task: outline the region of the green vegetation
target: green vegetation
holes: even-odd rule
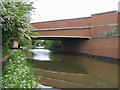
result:
[[[29,3],[29,4],[26,2],[22,2],[10,1],[12,0],[7,1],[1,0],[0,3],[1,15],[0,19],[1,23],[0,25],[2,28],[2,45],[5,46],[9,44],[14,41],[18,41],[20,44],[24,42],[27,39],[25,38],[30,39],[30,35],[33,34],[29,31],[33,28],[30,25],[30,13],[29,15],[30,11],[31,11],[35,8],[32,7],[32,4]]]
[[[33,40],[33,44],[36,45],[39,43],[42,44],[43,42],[43,40]]]
[[[13,51],[7,48],[8,47],[3,47],[2,52],[2,57],[3,57],[7,55],[11,53],[9,52]]]
[[[17,41],[20,45],[24,46],[26,45],[30,45],[31,43],[30,39],[31,40],[30,36],[34,33],[32,33],[29,31],[33,29],[32,28],[30,24],[30,13],[34,8],[32,7],[32,3],[24,2],[26,1],[22,0],[22,2],[16,2],[19,0],[0,0],[0,12],[1,10],[0,18],[1,24],[0,22],[0,27],[2,27],[2,55],[5,56],[9,54],[12,50],[9,50],[9,44],[15,41]],[[23,55],[21,51],[18,51],[16,52],[8,58],[8,61],[3,64],[2,67],[3,68],[2,75],[2,80],[3,88],[35,88],[39,85],[38,84],[36,81],[36,75],[34,74],[34,70],[33,70],[31,65],[27,63],[25,55]]]
[[[20,42],[20,46],[28,46],[32,44],[32,40],[24,39],[22,39],[18,42]]]
[[[17,2],[17,0],[10,0],[6,1],[4,0],[0,0],[0,12],[1,10],[0,17],[1,15],[0,20],[1,21],[0,26],[2,29],[2,54],[3,58],[4,56],[9,54],[12,50],[9,49],[10,42],[11,43],[15,41],[17,41],[20,45],[24,46],[25,45],[29,45],[31,42],[30,37],[33,33],[30,32],[30,31],[32,28],[30,24],[30,10],[31,12],[34,8],[33,9],[32,4],[24,1],[22,2]]]
[[[26,58],[24,54],[21,53],[23,52],[18,51],[14,53],[15,54],[10,56],[8,61],[7,61],[3,67],[3,75],[2,73],[3,77],[2,79],[3,81],[3,88],[35,88],[39,85],[38,84],[36,81],[36,77],[33,70],[31,66],[27,63]]]
[[[61,48],[61,41],[56,41],[46,40],[43,42],[43,46],[47,49],[54,51],[59,51]]]

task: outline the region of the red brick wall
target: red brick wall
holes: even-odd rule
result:
[[[118,28],[120,31],[120,11],[118,14]]]
[[[120,31],[120,11],[118,14],[118,27]],[[120,52],[120,47],[118,47],[118,50],[120,54]],[[120,38],[119,40],[119,46],[120,44]],[[120,56],[119,54],[119,59],[120,57]],[[119,3],[120,3],[120,2],[119,1]]]
[[[118,14],[117,12],[110,12],[112,13],[108,13],[98,14],[92,15],[91,20],[91,24],[94,25],[100,25],[109,24],[118,23],[118,22],[117,18]]]
[[[40,31],[38,37],[39,35],[42,36],[83,36],[90,37],[90,33],[89,35],[90,31],[90,29],[72,29],[70,30],[63,30],[49,31]]]
[[[86,26],[90,26],[90,18],[79,18],[81,19],[77,19],[63,20],[54,21],[44,22],[36,23],[32,23],[32,26],[36,28],[37,29],[51,28],[58,28],[71,27],[79,27]]]
[[[117,24],[118,22],[118,13],[116,12],[113,12],[109,13],[105,13],[96,15],[98,14],[94,15],[92,15],[91,20],[91,24],[92,26],[99,25],[113,24]],[[105,27],[101,27],[91,28],[91,37],[96,37],[96,33],[100,31],[105,31],[103,30],[107,31],[107,30],[116,28],[116,26],[107,26]]]
[[[36,28],[37,29],[41,29],[56,28],[74,27],[78,27],[91,26],[101,25],[112,24],[117,24],[118,22],[118,13],[116,12],[107,12],[109,13],[104,13],[92,15],[91,17],[75,19],[63,20],[54,21],[44,22],[36,23],[32,23],[32,26]],[[39,35],[49,35],[47,36],[52,35],[56,35],[60,36],[58,35],[65,36],[80,36],[95,37],[98,35],[96,34],[100,32],[98,31],[108,31],[109,29],[113,29],[117,27],[115,26],[108,26],[106,27],[100,27],[92,28],[88,30],[89,29],[78,29],[68,30],[64,30],[48,31],[40,31]]]
[[[114,58],[118,58],[118,39],[120,39],[120,38],[116,37],[112,38],[104,38],[98,39],[84,40],[69,40],[63,41],[63,51],[76,52],[89,54],[93,55],[102,56]]]

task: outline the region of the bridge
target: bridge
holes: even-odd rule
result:
[[[37,34],[33,36],[32,37],[33,40],[61,40],[63,45],[63,51],[73,52],[86,53],[92,55],[102,56],[107,57],[115,58],[119,58],[118,55],[118,37],[112,38],[98,38],[105,35],[107,35],[107,33],[114,32],[118,27],[119,26],[118,21],[118,15],[119,15],[117,11],[111,11],[109,12],[100,13],[96,14],[92,14],[91,17],[78,18],[61,20],[49,21],[43,22],[31,23],[31,24],[34,28],[35,29],[31,31],[33,32],[37,32]],[[104,51],[101,51],[102,50]]]
[[[38,34],[34,36],[33,35],[33,39],[43,39],[47,40],[48,39],[52,40],[61,39],[88,39],[96,37],[100,35],[106,34],[106,33],[110,32],[116,28],[117,28],[118,24],[117,17],[118,13],[116,11],[113,11],[109,12],[102,13],[96,14],[94,14],[90,17],[79,18],[71,19],[62,20],[50,21],[44,22],[32,23],[32,25],[35,29],[31,31],[36,32],[38,32]]]

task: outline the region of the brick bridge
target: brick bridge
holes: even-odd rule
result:
[[[62,42],[63,47],[63,51],[70,52],[74,52],[85,53],[87,54],[101,56],[113,58],[119,58],[118,55],[118,37],[101,38],[97,38],[103,36],[110,32],[114,32],[118,27],[119,26],[118,21],[118,12],[116,11],[109,11],[111,12],[107,12],[95,14],[91,15],[91,17],[78,18],[72,19],[58,20],[54,21],[50,21],[42,22],[32,23],[32,25],[35,29],[34,28],[33,32],[38,32],[38,34],[33,36],[32,39],[35,40],[61,40]]]
[[[88,39],[90,38],[97,37],[101,35],[103,35],[109,32],[110,32],[116,28],[117,28],[118,23],[117,16],[118,18],[118,14],[116,11],[113,11],[109,12],[102,13],[96,14],[94,14],[90,17],[79,18],[73,19],[62,20],[50,21],[44,22],[32,23],[32,26],[36,29],[32,31],[37,32],[40,34],[33,36],[34,40],[35,38],[38,39],[49,39],[66,38],[88,38]]]

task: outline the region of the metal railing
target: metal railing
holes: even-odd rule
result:
[[[120,36],[120,29],[116,28],[114,29],[110,29],[102,31],[97,31],[96,33],[96,37],[109,37]]]

